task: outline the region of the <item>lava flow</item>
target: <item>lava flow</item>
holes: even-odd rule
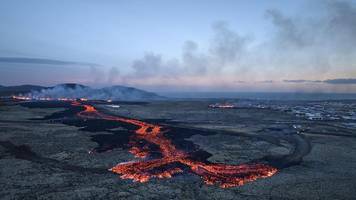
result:
[[[71,104],[74,106],[81,106],[85,109],[77,114],[80,118],[88,118],[109,120],[127,123],[137,126],[138,128],[135,132],[134,139],[129,144],[132,148],[128,151],[141,160],[120,163],[109,170],[122,176],[119,176],[124,179],[131,179],[140,182],[145,182],[152,178],[169,178],[173,175],[182,172],[187,169],[201,177],[206,184],[212,185],[216,184],[223,188],[240,186],[247,182],[253,181],[259,178],[264,178],[269,177],[276,173],[277,169],[264,164],[252,164],[230,165],[209,163],[195,160],[192,156],[185,152],[178,149],[170,140],[165,137],[161,126],[133,119],[118,117],[102,113],[97,110],[92,106],[75,101]],[[150,152],[150,146],[146,145],[139,145],[138,140],[143,140],[150,144],[157,146],[162,156],[156,159],[146,159]]]

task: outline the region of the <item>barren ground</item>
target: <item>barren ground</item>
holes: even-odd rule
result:
[[[338,129],[338,125],[327,122],[313,122],[304,120],[287,113],[265,109],[248,108],[236,109],[207,109],[209,102],[186,101],[174,102],[166,102],[143,104],[122,105],[118,109],[99,104],[99,108],[113,114],[144,120],[160,120],[162,125],[172,127],[215,131],[209,135],[191,134],[182,138],[193,143],[212,155],[208,160],[214,162],[229,164],[237,164],[272,157],[284,157],[280,160],[281,169],[272,177],[251,182],[239,187],[224,189],[214,186],[205,185],[199,177],[193,174],[183,173],[168,179],[153,179],[146,183],[136,183],[129,180],[120,179],[118,175],[106,171],[118,163],[136,159],[126,150],[119,148],[101,153],[88,154],[90,150],[98,146],[91,136],[99,134],[111,134],[107,132],[94,132],[82,131],[79,127],[65,125],[57,121],[37,120],[56,112],[64,110],[64,108],[29,108],[18,105],[0,104],[0,199],[355,199],[356,170],[356,135],[348,135],[355,130]],[[298,124],[309,128],[306,132],[297,133],[292,124]]]

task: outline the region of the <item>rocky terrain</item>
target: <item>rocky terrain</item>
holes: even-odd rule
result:
[[[66,106],[30,106],[16,102],[3,100],[0,105],[0,183],[0,199],[354,199],[355,194],[354,189],[356,174],[354,170],[356,166],[356,135],[349,134],[355,131],[338,125],[344,122],[312,121],[297,117],[290,113],[277,110],[257,108],[223,109],[212,109],[208,107],[211,101],[165,101],[146,103],[97,104],[96,107],[106,113],[153,122],[177,130],[167,135],[172,141],[191,142],[210,155],[207,159],[213,163],[236,164],[258,161],[278,167],[278,172],[271,177],[257,180],[237,187],[221,188],[215,185],[206,185],[199,176],[191,173],[181,173],[167,179],[152,179],[144,184],[123,179],[107,170],[119,163],[137,159],[121,145],[102,152],[91,152],[101,144],[96,138],[110,137],[114,131],[128,131],[126,127],[115,127],[111,129],[94,131],[63,123],[61,119],[44,118],[66,110]]]

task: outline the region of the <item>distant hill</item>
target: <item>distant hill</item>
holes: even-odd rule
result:
[[[149,92],[142,90],[136,88],[123,86],[117,85],[118,86],[107,87],[97,90],[97,93],[100,94],[105,94],[109,97],[113,97],[113,99],[130,100],[150,100],[163,99],[163,97],[157,95],[157,94],[150,92]]]
[[[135,101],[158,100],[165,99],[165,98],[154,93],[146,91],[131,87],[122,86],[120,85],[95,89],[84,85],[73,83],[64,83],[66,84],[61,84],[51,87],[46,87],[30,85],[15,86],[5,87],[0,87],[0,96],[6,96],[22,94],[22,95],[36,97],[64,98],[84,98],[102,100],[108,100]]]
[[[65,84],[60,84],[50,88],[59,87],[61,87],[73,89],[80,88],[91,88],[89,87],[84,85],[73,83],[63,83]]]

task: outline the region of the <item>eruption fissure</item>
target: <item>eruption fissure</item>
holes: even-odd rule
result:
[[[122,179],[131,179],[138,182],[146,182],[153,178],[171,178],[173,174],[181,173],[187,168],[193,173],[199,175],[207,185],[212,185],[216,184],[223,188],[240,186],[247,182],[253,181],[259,178],[264,178],[272,176],[277,172],[276,168],[263,164],[246,164],[236,165],[216,164],[207,162],[197,161],[188,153],[178,149],[170,140],[164,136],[163,127],[159,125],[144,122],[138,120],[114,116],[100,112],[93,106],[77,101],[73,101],[71,105],[76,106],[80,106],[85,109],[76,114],[78,117],[86,119],[100,119],[112,121],[116,121],[130,124],[138,127],[135,131],[135,140],[131,140],[128,144],[132,147],[128,151],[141,160],[120,163],[110,169],[114,173],[120,174]],[[161,158],[149,159],[147,158],[150,152],[150,145],[141,145],[137,142],[145,140],[147,143],[157,145],[161,154]]]

